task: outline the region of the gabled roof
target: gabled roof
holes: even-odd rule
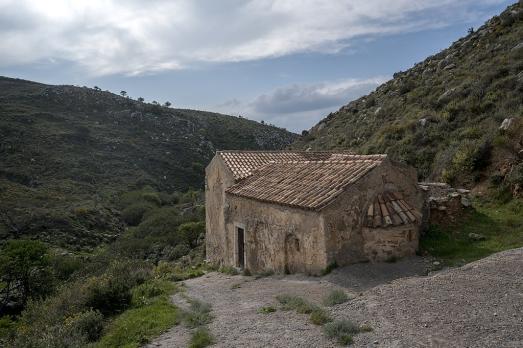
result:
[[[355,155],[349,152],[308,151],[230,151],[218,151],[218,154],[223,160],[226,165],[232,172],[235,180],[239,180],[247,177],[251,175],[255,169],[258,169],[267,164],[272,162],[315,161],[340,160],[360,159],[383,158],[385,155]]]
[[[269,162],[257,170],[252,171],[252,175],[225,190],[228,193],[261,201],[313,210],[321,209],[341,193],[349,185],[355,182],[381,163],[387,155],[373,155],[365,156],[330,153],[329,160],[305,161]],[[323,156],[327,156],[324,152]]]
[[[375,196],[374,201],[369,206],[367,211],[366,226],[373,228],[380,227],[394,226],[414,223],[421,220],[421,214],[418,212],[407,203],[398,192],[385,192]]]

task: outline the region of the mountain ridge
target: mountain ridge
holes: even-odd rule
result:
[[[45,240],[53,241],[53,234],[58,234],[71,245],[80,239],[88,240],[90,246],[110,238],[123,229],[115,202],[117,196],[123,192],[148,187],[166,193],[170,193],[203,188],[204,169],[217,149],[233,149],[272,150],[284,148],[295,139],[296,135],[285,130],[246,119],[209,112],[170,108],[141,102],[99,90],[65,85],[55,86],[24,80],[0,77],[0,226],[0,235],[5,239],[15,233],[33,238],[45,236]]]

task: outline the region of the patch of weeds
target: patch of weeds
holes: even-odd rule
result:
[[[260,273],[258,273],[255,275],[255,279],[258,279],[271,276],[274,274],[274,271],[271,270],[267,270]]]
[[[313,312],[317,307],[300,297],[292,295],[280,295],[276,297],[282,306],[282,310],[295,310],[301,314],[309,314]]]
[[[338,320],[324,324],[324,332],[327,337],[332,339],[336,339],[339,344],[344,345],[348,345],[353,343],[353,335],[357,334],[362,332],[360,327],[354,323],[348,320]]]
[[[199,328],[193,332],[191,338],[189,347],[192,348],[203,348],[208,346],[214,343],[214,340],[207,328]]]
[[[242,286],[243,282],[237,282],[239,283],[235,283],[231,285],[230,289],[233,290],[241,288],[241,284]]]
[[[320,326],[332,321],[332,319],[327,313],[324,309],[318,307],[313,310],[310,315],[310,320],[313,324],[317,325],[321,325]]]
[[[273,306],[264,306],[259,308],[258,307],[257,313],[263,314],[267,314],[272,313],[277,311],[277,309]]]
[[[346,293],[345,291],[336,289],[337,290],[332,290],[324,299],[323,301],[324,305],[329,306],[333,306],[335,305],[344,303],[351,299]]]
[[[147,343],[152,339],[171,327],[179,323],[180,313],[178,309],[170,302],[168,294],[172,293],[174,288],[164,283],[158,285],[161,290],[159,291],[154,287],[139,286],[133,290],[133,303],[136,307],[127,310],[112,320],[105,330],[103,336],[99,342],[94,345],[98,348],[111,347],[138,347]]]
[[[360,326],[360,332],[369,332],[373,331],[373,329],[370,325],[366,324],[364,324]]]
[[[223,273],[229,275],[237,275],[239,274],[238,270],[234,267],[230,266],[221,266],[218,270],[218,272]]]
[[[338,267],[336,261],[332,261],[334,262],[329,263],[327,267],[322,271],[322,275],[324,276],[330,273],[335,269]]]
[[[251,276],[252,274],[249,269],[244,269],[242,273],[243,276]]]
[[[212,308],[210,304],[206,303],[196,300],[192,299],[190,302],[190,311],[185,313],[183,318],[185,325],[191,328],[194,328],[205,325],[211,322],[213,318],[211,312]]]

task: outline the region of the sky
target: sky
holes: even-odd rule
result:
[[[174,107],[214,111],[266,122],[297,132],[311,127],[331,112],[374,89],[392,77],[394,72],[405,70],[465,35],[470,27],[476,28],[514,2],[502,0],[203,0],[45,0],[0,0],[0,76],[16,77],[51,84],[71,84],[91,87],[95,86],[117,93],[125,89],[131,98],[143,97],[146,101],[171,102]]]

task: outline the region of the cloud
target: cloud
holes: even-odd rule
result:
[[[484,5],[503,2],[503,0],[395,0],[344,0],[334,1],[312,0],[206,0],[157,0],[141,1],[91,0],[87,1],[49,0],[0,0],[0,67],[29,64],[41,61],[66,60],[83,67],[92,75],[123,74],[143,74],[166,70],[190,68],[200,63],[246,61],[310,51],[336,52],[349,46],[353,38],[420,30],[455,23],[482,14],[474,11]]]
[[[365,79],[348,79],[337,81],[331,81],[315,84],[296,84],[278,88],[266,94],[261,95],[248,102],[242,102],[236,99],[228,101],[213,108],[222,112],[235,115],[243,115],[249,118],[274,124],[295,131],[299,131],[309,128],[330,112],[336,110],[343,105],[368,93],[387,80],[387,77],[378,76],[373,78]]]

